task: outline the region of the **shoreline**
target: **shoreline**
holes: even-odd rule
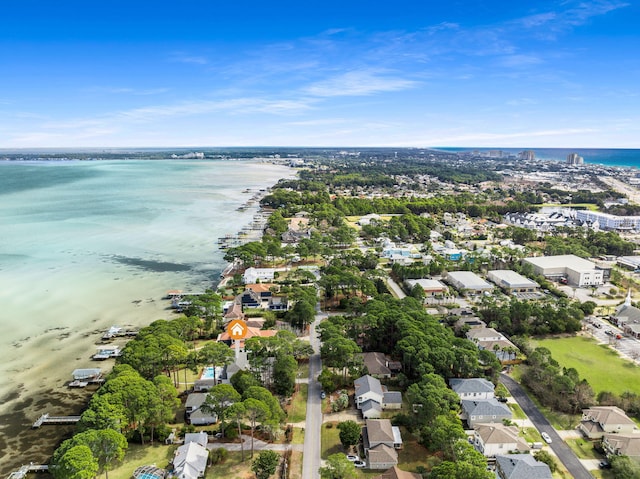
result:
[[[112,325],[135,328],[144,327],[158,319],[171,319],[176,316],[169,301],[162,300],[168,290],[182,285],[165,282],[163,289],[158,288],[165,275],[160,274],[147,291],[128,303],[101,312],[99,317],[88,314],[85,324],[71,326],[62,324],[45,326],[37,332],[32,329],[26,334],[12,341],[9,354],[16,357],[6,364],[6,371],[15,379],[2,390],[0,418],[0,450],[13,452],[4,455],[0,463],[0,474],[8,475],[22,465],[31,463],[46,464],[56,447],[75,432],[75,426],[45,426],[36,430],[31,429],[33,422],[43,413],[54,415],[80,415],[97,388],[89,386],[83,389],[69,388],[67,385],[71,378],[71,373],[75,368],[99,367],[105,372],[109,371],[115,363],[113,359],[97,362],[90,359],[105,330]],[[217,288],[221,270],[215,261],[213,269],[207,267],[209,279],[207,287]],[[177,276],[185,278],[185,284],[190,283],[189,278],[202,277],[202,272],[193,267]],[[243,190],[256,187],[255,180],[241,185],[232,195],[237,200],[242,199]],[[269,187],[273,186],[279,179],[293,176],[295,170],[276,165],[283,168]],[[218,250],[214,237],[209,239],[213,250]],[[197,289],[197,286],[183,286],[185,290]],[[65,306],[61,306],[58,314],[64,315]],[[247,211],[259,211],[255,205]],[[211,261],[207,259],[202,264],[212,265]]]

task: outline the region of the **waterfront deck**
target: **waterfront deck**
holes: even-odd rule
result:
[[[32,429],[37,429],[44,425],[63,425],[74,424],[80,421],[81,416],[51,416],[47,413],[40,416],[32,425]]]
[[[28,473],[35,472],[48,472],[48,465],[38,465],[31,463],[28,465],[22,466],[19,470],[12,472],[8,477],[8,479],[23,479]]]

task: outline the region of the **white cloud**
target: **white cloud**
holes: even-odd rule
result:
[[[304,89],[304,92],[313,96],[320,97],[353,96],[366,96],[378,93],[404,90],[412,88],[416,86],[419,82],[396,77],[382,76],[373,72],[361,71],[353,71],[332,78],[314,83]]]

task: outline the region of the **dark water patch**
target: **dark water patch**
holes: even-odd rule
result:
[[[38,391],[24,391],[11,393],[11,399],[16,402],[11,409],[5,414],[0,415],[0,422],[2,426],[0,442],[0,452],[12,451],[12,454],[1,454],[0,459],[0,477],[4,477],[24,464],[31,462],[35,464],[46,464],[57,446],[64,440],[72,436],[75,430],[75,425],[68,426],[48,425],[35,430],[30,428],[34,421],[42,414],[47,412],[53,415],[78,415],[84,410],[92,392],[75,390],[43,388]]]
[[[110,258],[121,264],[141,269],[148,272],[155,272],[159,273],[170,272],[185,272],[191,270],[191,266],[179,263],[167,262],[151,260],[147,260],[140,258],[134,258],[114,255]]]
[[[77,163],[70,162],[66,163],[50,162],[52,163],[35,163],[27,165],[22,162],[2,162],[0,165],[2,178],[2,182],[0,188],[0,195],[45,188],[48,188],[89,179],[104,174],[95,168],[79,167]]]

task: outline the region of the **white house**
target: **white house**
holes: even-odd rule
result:
[[[275,268],[257,268],[251,267],[246,269],[243,275],[243,280],[245,284],[249,284],[261,282],[265,282],[272,281],[275,276]]]
[[[530,450],[529,446],[519,435],[518,426],[506,426],[500,423],[492,423],[490,424],[480,423],[474,425],[474,433],[473,444],[476,449],[486,457],[493,457],[500,454],[506,454],[516,452],[525,452]]]
[[[470,378],[468,379],[453,378],[449,379],[449,384],[452,390],[463,400],[471,399],[474,400],[484,400],[494,398],[494,391],[495,387],[493,383],[483,378]]]
[[[181,446],[177,449],[173,460],[174,476],[180,479],[196,479],[204,477],[208,458],[208,449],[197,442],[190,442]]]

